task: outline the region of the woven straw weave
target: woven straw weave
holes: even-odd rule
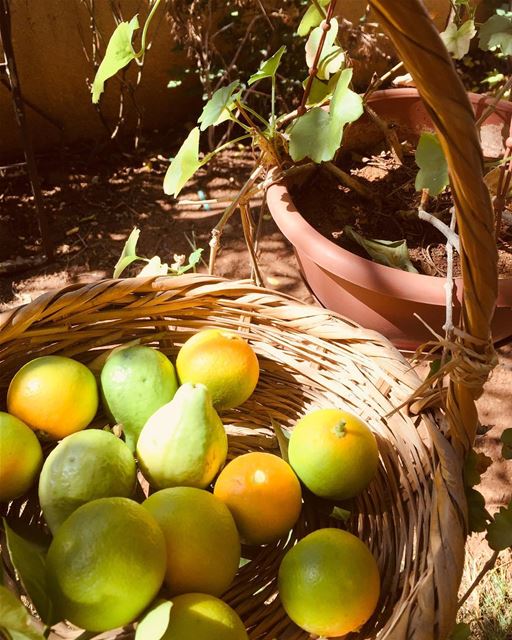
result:
[[[200,328],[216,326],[237,331],[251,343],[261,362],[261,378],[253,397],[238,409],[222,413],[223,421],[228,425],[231,457],[250,450],[280,451],[271,421],[288,430],[301,415],[314,408],[336,406],[352,411],[366,420],[378,438],[381,459],[378,475],[367,491],[354,502],[347,524],[331,517],[332,504],[306,496],[302,514],[290,540],[258,549],[224,596],[243,618],[251,639],[306,639],[308,635],[293,625],[282,610],[276,591],[276,571],[287,548],[309,531],[324,526],[345,526],[366,542],[378,560],[383,590],[376,612],[357,637],[422,640],[446,639],[453,625],[463,561],[466,526],[466,505],[462,480],[462,461],[474,438],[477,423],[474,401],[491,366],[480,366],[491,358],[488,329],[496,294],[496,254],[489,197],[481,181],[482,159],[469,103],[436,32],[418,0],[375,0],[371,3],[415,79],[439,132],[449,162],[461,238],[465,301],[463,311],[465,338],[460,340],[461,351],[471,348],[443,396],[446,411],[430,408],[425,400],[421,414],[412,416],[404,405],[422,383],[405,359],[387,340],[323,309],[301,304],[287,296],[256,287],[248,282],[232,282],[209,276],[190,275],[173,278],[106,280],[83,287],[69,287],[0,316],[0,403],[14,372],[28,360],[39,355],[58,353],[89,362],[110,347],[136,339],[158,346],[173,359],[185,339]],[[38,509],[34,499],[20,516],[20,500],[9,505],[10,517],[38,518]],[[62,625],[52,635],[62,637],[77,634]],[[132,634],[132,628],[108,635]]]

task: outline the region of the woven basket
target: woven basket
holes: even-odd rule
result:
[[[450,385],[445,391],[428,392],[403,356],[384,338],[330,312],[244,282],[232,282],[200,274],[175,278],[105,280],[83,287],[71,287],[44,295],[30,304],[0,316],[0,405],[13,373],[28,360],[40,355],[58,353],[89,362],[111,346],[137,339],[157,346],[174,359],[181,344],[198,329],[215,326],[237,331],[246,338],[257,352],[261,366],[261,379],[253,396],[240,408],[221,414],[229,429],[230,457],[252,450],[280,451],[271,420],[288,430],[300,416],[314,408],[338,406],[362,416],[376,434],[380,450],[380,468],[369,489],[355,500],[346,524],[331,518],[332,504],[306,496],[302,515],[289,541],[257,549],[250,562],[242,568],[224,597],[243,618],[251,639],[305,639],[309,636],[290,622],[276,597],[276,571],[285,552],[299,538],[321,526],[344,526],[367,543],[377,559],[382,579],[382,594],[375,614],[356,637],[421,640],[446,639],[453,627],[457,606],[457,593],[463,565],[466,530],[466,504],[462,479],[462,462],[475,436],[477,419],[474,402],[491,367],[489,326],[496,295],[496,256],[491,205],[482,181],[482,160],[470,106],[440,39],[418,0],[373,0],[372,5],[414,78],[437,127],[449,163],[461,239],[464,286],[463,330],[454,347]],[[418,414],[407,409],[406,401],[419,390]],[[51,633],[56,638],[74,634],[62,624]],[[21,508],[18,500],[7,507],[11,518],[17,518]],[[36,502],[23,513],[39,513]],[[131,633],[131,627],[109,636]],[[12,588],[22,590],[12,575]]]

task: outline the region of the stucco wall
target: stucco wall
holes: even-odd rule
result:
[[[61,131],[28,106],[26,110],[35,146],[39,150],[53,146],[62,140],[67,143],[83,138],[93,138],[106,135],[106,131],[96,108],[91,102],[86,80],[91,80],[94,74],[92,62],[86,56],[92,57],[92,37],[90,29],[90,14],[86,4],[80,0],[11,0],[12,39],[21,87],[26,100],[47,114],[61,127]],[[144,65],[141,82],[136,92],[137,104],[144,114],[144,126],[152,127],[185,119],[200,104],[201,88],[192,77],[188,83],[178,89],[168,89],[167,85],[176,66],[183,62],[184,58],[171,40],[169,27],[165,18],[152,22],[153,43]],[[0,84],[0,157],[11,157],[21,146],[8,90]],[[119,105],[120,81],[115,78],[107,84],[106,91],[101,100],[101,113],[111,126],[116,122]],[[116,26],[108,0],[95,1],[95,18],[98,30],[106,42]],[[125,21],[138,12],[142,18],[147,14],[147,0],[121,0],[120,4]],[[137,112],[128,94],[124,102],[128,128],[133,130]],[[127,77],[134,80],[139,68],[132,64]]]

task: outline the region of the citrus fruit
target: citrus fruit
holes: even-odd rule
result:
[[[24,494],[34,483],[43,463],[43,456],[41,446],[33,431],[19,419],[5,412],[0,411],[0,502],[11,500]]]
[[[335,637],[355,631],[369,619],[376,607],[380,592],[380,577],[375,559],[365,544],[357,537],[345,531],[332,528],[324,528],[309,534],[286,553],[279,568],[278,585],[281,602],[289,617],[300,627],[309,633],[324,637]]]
[[[168,626],[161,640],[249,640],[244,626],[238,615],[231,607],[221,600],[213,596],[199,593],[191,593],[173,597]]]
[[[137,444],[137,456],[141,470],[153,488],[163,489],[178,486],[186,486],[204,488],[208,486],[226,460],[228,449],[228,440],[223,424],[213,406],[210,393],[205,385],[185,383],[180,387],[171,401],[156,411],[148,420],[141,431]]]
[[[122,424],[126,442],[132,452],[135,449],[139,434],[147,420],[154,412],[172,399],[178,387],[174,366],[162,352],[144,345],[138,345],[118,350],[108,358],[101,372],[101,388],[104,407],[117,423]]]
[[[288,451],[289,461],[295,472],[308,489],[320,497],[341,500],[354,497],[366,488],[376,473],[379,458],[378,449],[375,437],[367,425],[353,414],[337,409],[321,409],[310,412],[297,422],[291,434]]]
[[[49,455],[45,461],[40,477],[38,490],[40,503],[45,519],[53,535],[68,516],[80,506],[85,503],[101,497],[129,497],[134,489],[136,478],[136,465],[135,460],[125,443],[110,432],[94,429],[89,429],[71,435],[63,439]]]
[[[180,349],[176,362],[177,373],[181,383],[201,383],[207,386],[212,396],[214,406],[218,409],[234,408],[247,400],[253,392],[258,381],[259,373],[259,365],[257,357],[250,345],[237,334],[215,329],[208,329],[200,331],[187,340]]]
[[[86,503],[71,514],[58,530],[50,545],[47,557],[47,579],[49,594],[59,616],[86,630],[98,632],[113,629],[131,623],[148,606],[160,589],[164,577],[166,561],[165,541],[159,526],[147,509],[126,497],[102,498]]]
[[[167,550],[166,582],[172,595],[197,591],[214,595],[221,595],[231,583],[238,569],[240,558],[240,541],[235,523],[228,508],[219,500],[207,491],[191,487],[176,487],[159,491],[150,496],[143,504],[159,524],[164,534]]]
[[[218,477],[214,487],[214,495],[224,502],[232,513],[243,542],[256,545],[266,544],[277,540],[286,535],[296,522],[300,514],[302,501],[300,483],[290,466],[282,459],[272,454],[261,452],[252,452],[237,457],[227,464]]]
[[[94,418],[98,405],[98,392],[94,374],[83,364],[70,358],[52,355],[35,358],[26,364],[16,373],[9,386],[7,397],[7,410],[35,430],[41,431],[51,438],[60,439],[70,434],[84,429]]]

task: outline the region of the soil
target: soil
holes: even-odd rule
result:
[[[200,202],[200,191],[209,199],[218,199],[218,204],[211,203],[208,210],[198,204],[181,206],[163,194],[161,182],[168,162],[157,143],[150,141],[137,153],[124,153],[117,151],[91,156],[89,149],[78,148],[39,158],[45,204],[57,256],[51,264],[20,272],[0,275],[0,311],[28,302],[44,292],[76,282],[92,282],[110,276],[130,232],[135,225],[142,229],[137,253],[148,258],[158,253],[165,261],[172,260],[174,254],[188,254],[193,244],[207,249],[211,229],[220,218],[224,202],[231,199],[251,171],[251,153],[245,150],[224,154],[183,191],[179,199]],[[499,438],[502,430],[508,426],[512,411],[512,343],[498,349],[499,363],[477,404],[482,427],[476,446],[497,460],[483,477],[482,490],[490,504],[491,513],[512,498],[509,464],[501,459]],[[0,263],[22,256],[30,261],[38,257],[40,248],[36,218],[26,176],[10,171],[0,181]],[[292,295],[308,303],[315,302],[301,278],[292,249],[269,216],[265,215],[262,227],[259,257],[266,286]],[[231,220],[222,237],[222,247],[216,263],[216,273],[230,278],[244,278],[250,276],[250,265],[238,216]],[[333,187],[333,180],[321,173],[317,188],[309,190],[312,207],[317,199],[323,206],[315,206],[318,214],[335,207],[344,212],[339,200],[324,199],[324,181]],[[260,205],[256,202],[252,211],[255,219]],[[334,182],[334,192],[339,196],[339,187]],[[199,271],[206,271],[205,264],[199,264]],[[136,273],[138,266],[127,273]]]
[[[446,237],[429,223],[418,218],[417,213],[421,198],[414,186],[417,170],[413,153],[405,154],[403,164],[395,159],[390,152],[382,151],[368,157],[362,157],[356,154],[346,155],[339,164],[340,168],[355,177],[371,194],[371,200],[364,200],[353,190],[341,184],[339,179],[325,168],[318,169],[305,183],[292,189],[292,195],[300,205],[300,212],[311,225],[323,235],[344,248],[365,258],[369,257],[365,249],[348,237],[344,227],[350,226],[364,238],[391,241],[406,240],[410,260],[418,272],[433,276],[447,276]],[[512,277],[512,226],[503,225],[498,245],[498,266],[500,277]],[[425,209],[446,224],[450,225],[452,202],[448,192],[430,200]],[[455,276],[460,276],[459,255],[454,255],[453,267]]]

